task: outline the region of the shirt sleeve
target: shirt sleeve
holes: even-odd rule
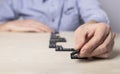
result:
[[[4,23],[5,22],[13,20],[17,18],[18,17],[14,9],[13,5],[13,1],[11,0],[2,0],[0,3],[0,24]]]
[[[101,22],[108,23],[109,25],[109,20],[107,15],[104,10],[102,10],[100,3],[99,4],[98,0],[77,0],[78,2],[77,1],[78,5],[77,3],[79,10],[79,14],[80,12],[81,18],[85,21],[83,22],[88,22],[92,20],[96,20],[97,22]]]

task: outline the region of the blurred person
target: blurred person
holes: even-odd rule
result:
[[[109,24],[109,20],[106,13],[105,13],[101,7],[100,2],[99,4],[98,0],[3,0],[0,4],[0,31],[3,32],[31,32],[46,33],[56,31],[75,31],[76,42],[75,47],[76,50],[81,50],[79,57],[93,57],[108,58],[110,53],[112,50],[114,43],[115,33],[113,32],[112,31]]]

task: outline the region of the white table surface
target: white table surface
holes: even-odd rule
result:
[[[0,74],[120,74],[120,35],[117,35],[116,39],[115,40],[115,44],[114,49],[111,55],[110,59],[98,60],[94,60],[90,61],[86,60],[71,60],[70,57],[70,53],[72,52],[56,52],[55,49],[49,49],[49,40],[50,34],[32,33],[6,33],[1,32],[0,35]],[[65,37],[67,39],[67,43],[58,43],[58,45],[62,45],[65,47],[74,47],[74,34],[71,32],[67,33],[61,33],[61,37]]]

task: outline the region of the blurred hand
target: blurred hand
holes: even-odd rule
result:
[[[110,26],[108,24],[102,23],[91,22],[84,24],[78,28],[75,32],[76,42],[75,49],[80,50],[81,50],[80,55],[79,53],[79,57],[91,57],[89,58],[93,57],[106,58],[108,58],[110,53],[112,50],[114,43],[115,33],[112,32]]]
[[[50,32],[54,31],[42,23],[32,20],[17,20],[15,21],[7,22],[7,23],[0,25],[0,31],[14,32],[41,32],[39,33],[44,32]]]

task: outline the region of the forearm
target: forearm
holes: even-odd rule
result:
[[[0,2],[0,25],[2,25],[6,23],[7,22],[18,19],[19,17],[19,16],[16,9],[14,8],[17,6],[14,6],[13,2],[14,4],[13,0],[4,0]]]
[[[85,23],[86,24],[91,24],[98,23],[98,21],[94,20],[92,20]]]
[[[101,24],[99,23],[103,24],[107,25],[106,24],[108,25],[110,23],[103,22],[99,22],[95,20],[92,20],[85,23],[86,24]]]
[[[108,17],[105,11],[102,9],[100,4],[98,0],[85,0],[87,1],[82,0],[78,0],[78,4],[79,12],[81,16],[81,17],[84,21],[85,23],[91,21],[91,20],[95,20],[100,23],[105,23],[109,24],[109,22],[110,22]]]

